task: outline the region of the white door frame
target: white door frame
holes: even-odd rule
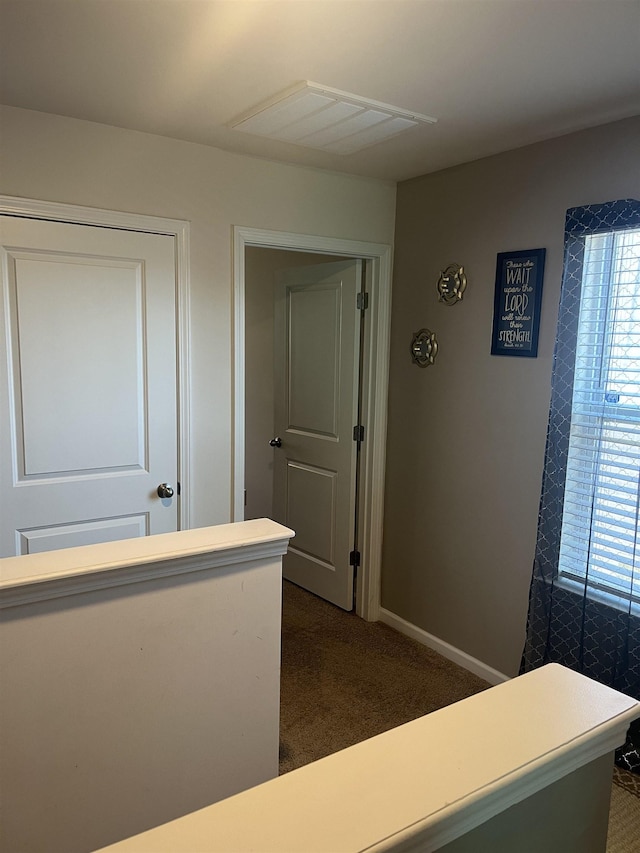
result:
[[[360,486],[360,505],[362,509],[361,562],[356,585],[356,614],[370,621],[376,621],[379,617],[386,442],[391,293],[391,269],[392,251],[390,245],[234,226],[233,231],[233,350],[234,380],[232,478],[232,519],[239,522],[244,516],[245,444],[245,250],[247,246],[308,252],[370,260],[373,268],[369,284],[369,324],[365,342],[364,405],[365,440],[362,447]]]
[[[106,227],[173,236],[175,245],[176,274],[177,393],[178,407],[177,417],[178,439],[177,453],[178,479],[181,484],[181,498],[178,504],[178,529],[188,529],[190,525],[190,510],[192,499],[190,456],[190,370],[189,353],[190,349],[189,272],[189,223],[184,221],[39,200],[0,195],[0,214]]]

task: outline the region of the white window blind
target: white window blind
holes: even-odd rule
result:
[[[640,602],[640,544],[638,530],[640,499],[640,228],[586,237],[569,444],[559,562],[559,576],[588,584],[587,589],[598,590],[628,601]]]

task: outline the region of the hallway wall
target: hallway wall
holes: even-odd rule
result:
[[[640,118],[633,118],[523,148],[402,183],[398,187],[390,379],[382,606],[507,675],[516,675],[523,646],[528,593],[533,561],[550,391],[550,380],[562,267],[565,212],[570,207],[628,197],[640,198]],[[547,249],[538,355],[537,359],[490,356],[496,257],[498,252],[543,247]],[[436,284],[440,271],[453,262],[464,265],[469,283],[462,302],[450,307],[438,302]],[[409,350],[412,335],[423,326],[437,332],[440,348],[435,365],[422,370],[411,362]]]
[[[393,243],[396,187],[393,183],[277,163],[234,154],[211,147],[49,114],[4,107],[0,109],[2,127],[0,192],[9,195],[187,220],[191,227],[191,369],[192,527],[229,522],[232,508],[233,411],[232,316],[232,229],[233,225],[372,242]]]

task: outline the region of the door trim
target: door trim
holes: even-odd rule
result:
[[[190,528],[192,493],[191,481],[190,424],[190,315],[189,222],[131,213],[24,198],[0,195],[0,214],[144,232],[168,235],[174,237],[176,265],[176,307],[177,361],[178,438],[177,455],[178,477],[181,484],[181,498],[178,504],[178,530]]]
[[[390,245],[234,226],[233,231],[233,399],[231,498],[231,517],[236,522],[244,519],[245,411],[245,250],[248,246],[299,251],[369,260],[372,266],[369,303],[370,321],[365,347],[364,401],[363,410],[366,428],[366,437],[363,447],[360,488],[362,513],[361,568],[357,575],[356,593],[356,613],[368,621],[376,621],[379,617],[384,497],[391,303],[391,272],[392,250]]]

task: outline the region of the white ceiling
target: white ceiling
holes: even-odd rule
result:
[[[190,0],[0,0],[0,102],[186,140],[256,156],[385,179],[401,180],[544,139],[640,113],[640,0]],[[228,124],[258,104],[304,79],[438,118],[436,125],[419,127],[386,142],[344,157],[232,130]]]

